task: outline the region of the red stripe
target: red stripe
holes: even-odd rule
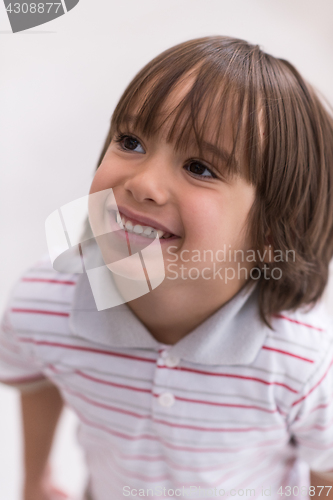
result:
[[[79,370],[75,370],[75,373],[80,376],[89,380],[106,385],[124,389],[147,393],[152,393],[152,389],[145,389],[126,385],[122,384],[118,384],[110,381],[101,380],[91,376],[84,373]]]
[[[160,482],[164,481],[164,482],[173,480],[172,479],[170,473],[164,474],[157,476],[147,476],[138,472],[125,469],[115,462],[115,460],[111,459],[112,467],[112,468],[117,470],[117,472],[128,478],[128,477],[141,480],[148,484],[156,482]],[[166,498],[168,497],[163,497]]]
[[[270,382],[256,377],[245,376],[233,374],[220,373],[216,373],[212,372],[193,369],[190,368],[180,367],[171,368],[166,366],[159,366],[158,364],[157,369],[164,369],[177,370],[200,374],[202,375],[215,376],[221,377],[236,378],[244,380],[249,380],[261,383],[267,385],[277,385],[283,387],[297,395],[298,391],[293,389],[289,386],[283,383],[278,382],[274,381]]]
[[[112,457],[111,459],[112,467],[118,471],[122,476],[139,479],[149,484],[151,483],[170,480],[172,481],[172,477],[170,474],[166,474],[157,476],[147,476],[138,471],[128,470],[123,467]],[[172,489],[175,491],[175,488],[181,490],[184,488],[207,488],[207,482],[204,483],[202,478],[199,477],[194,480],[189,481],[191,482],[184,481],[180,484],[176,483]],[[227,473],[224,473],[219,477],[210,483],[210,489],[224,486],[226,479],[224,478],[237,477],[238,472],[236,468]],[[277,462],[276,457],[272,457],[274,459],[269,461],[269,465],[265,466],[264,473],[272,470],[272,463]],[[263,453],[259,454],[259,461],[256,457],[252,458],[256,465],[257,466],[262,460]],[[244,482],[238,485],[238,491],[242,485],[245,484],[244,488],[250,484],[249,478],[244,480]],[[258,496],[261,491],[258,487]],[[220,465],[220,471],[224,467]],[[256,471],[253,475],[259,475]],[[163,496],[163,498],[169,498],[169,496]],[[165,464],[169,462],[164,459]],[[276,470],[272,476],[276,475]],[[201,494],[199,498],[203,498]],[[254,490],[257,488],[250,488]],[[216,490],[215,495],[216,497]]]
[[[107,381],[88,375],[84,373],[77,369],[76,373],[80,376],[84,377],[97,383],[119,387],[126,389],[137,391],[146,392],[151,392],[151,390],[138,388],[131,386],[124,385],[111,382]],[[237,375],[224,374],[218,373],[202,372],[202,374],[218,376],[232,377],[236,378],[245,379],[261,382],[267,385],[277,385],[282,386],[296,394],[299,392],[282,383],[276,382],[268,382],[264,380],[258,379],[252,377],[248,377]],[[197,372],[199,371],[183,368],[177,368],[180,370],[187,371]],[[169,367],[164,367],[158,366],[158,368],[167,368]]]
[[[320,384],[324,379],[329,371],[333,363],[333,359],[332,359],[327,370],[322,377],[307,394],[298,400],[293,403],[292,406],[293,406],[299,403],[308,397]]]
[[[293,357],[297,358],[310,363],[314,363],[314,361],[310,359],[302,357],[298,355],[291,353],[287,351],[282,350],[266,346],[262,346],[262,348],[268,350],[276,352],[287,355]]]
[[[183,465],[177,462],[173,461],[168,457],[163,455],[151,456],[142,454],[138,455],[125,454],[119,451],[120,450],[115,450],[118,457],[123,460],[133,460],[151,462],[163,462],[167,464],[172,468],[178,470],[188,471],[195,472],[217,471],[221,471],[221,463],[214,464],[208,465],[204,465],[200,467],[190,466]],[[239,462],[237,459],[233,461],[228,460],[228,467],[234,467],[233,471],[229,469],[229,470],[227,475],[225,474],[220,478],[220,482],[228,475],[232,475],[236,472],[235,470],[239,466]],[[256,465],[261,462],[262,457],[266,454],[265,450],[255,456],[255,461]],[[254,461],[252,459],[252,466]]]
[[[111,429],[105,426],[88,420],[79,412],[75,409],[76,414],[78,415],[81,421],[87,425],[104,431],[110,434],[127,440],[134,441],[145,439],[161,442],[165,446],[171,449],[181,451],[204,453],[217,453],[226,452],[233,453],[244,450],[244,447],[232,448],[205,448],[197,449],[197,448],[174,445],[162,439],[155,435],[143,434],[136,436],[131,436],[127,434],[117,431]],[[256,445],[257,448],[263,447],[267,447],[275,444],[281,444],[281,439],[277,440],[264,441]]]
[[[76,414],[77,414],[81,421],[90,426],[98,429],[103,430],[108,433],[115,436],[134,441],[138,440],[145,439],[156,441],[159,439],[155,436],[147,434],[143,434],[136,436],[131,436],[127,434],[107,428],[107,427],[88,420],[79,412],[75,409]]]
[[[151,415],[142,415],[138,413],[132,411],[126,410],[110,405],[104,403],[100,403],[87,397],[87,396],[83,395],[80,393],[71,390],[66,387],[63,388],[63,389],[74,396],[78,397],[84,401],[92,405],[100,408],[127,415],[132,416],[136,418],[143,419],[151,419]]]
[[[117,456],[123,460],[130,460],[152,462],[163,462],[167,464],[172,468],[178,470],[188,471],[195,472],[199,472],[221,470],[221,464],[219,464],[208,466],[197,467],[185,466],[173,461],[166,456],[162,455],[155,456],[143,455],[131,455],[122,453],[117,451]]]
[[[177,400],[194,403],[201,404],[205,404],[215,406],[226,407],[230,407],[248,409],[254,409],[270,413],[274,413],[278,411],[277,409],[271,410],[264,408],[259,407],[257,406],[241,405],[235,404],[223,403],[208,401],[190,399],[184,398],[177,396],[175,396],[176,401]],[[153,393],[154,398],[155,397],[159,397],[161,395]]]
[[[330,403],[325,404],[321,404],[313,408],[310,412],[311,413],[316,410],[329,407],[331,405],[333,401],[328,402]],[[303,418],[301,417],[300,417],[295,420],[299,420],[297,419],[301,420]]]
[[[68,313],[56,311],[37,310],[31,309],[15,308],[11,308],[11,310],[12,312],[23,313],[42,314],[47,315],[52,315],[65,317],[69,317],[70,314]]]
[[[26,339],[22,337],[18,339],[23,342],[28,342],[33,343],[39,345],[48,345],[56,347],[61,347],[69,349],[78,350],[120,357],[141,361],[156,363],[156,360],[117,353],[109,351],[106,351],[79,346],[75,346],[64,344],[52,342],[42,341],[37,341],[33,339]],[[286,384],[275,381],[271,382],[261,379],[254,377],[244,376],[232,374],[219,373],[215,373],[187,368],[183,367],[179,367],[171,368],[164,366],[157,366],[158,369],[170,369],[184,371],[203,375],[214,376],[226,377],[231,378],[236,378],[244,380],[249,380],[261,383],[267,385],[277,385],[283,387],[292,392],[296,394],[298,392]],[[96,378],[96,379],[90,378],[98,382],[107,384],[107,382],[101,380]]]
[[[270,429],[256,428],[234,429],[226,428],[211,428],[203,427],[172,423],[161,419],[156,419],[149,414],[145,415],[139,414],[138,413],[103,403],[100,403],[78,392],[72,390],[67,387],[62,387],[65,391],[73,395],[94,406],[115,412],[125,414],[137,418],[150,420],[157,423],[171,427],[188,429],[193,430],[197,430],[203,432],[207,431],[210,432],[241,432],[271,430],[282,429],[282,426],[274,426]],[[273,413],[277,410],[266,410],[259,407],[253,407],[242,405],[233,405],[189,400],[175,397],[175,399],[192,402],[208,404],[212,404],[220,406],[226,406],[239,407],[247,409],[251,409],[253,408]],[[152,396],[158,397],[159,395],[153,393]]]
[[[73,281],[61,280],[48,279],[40,278],[32,278],[26,277],[21,279],[23,280],[21,281],[28,282],[41,282],[59,284],[70,285],[74,285],[77,283]]]
[[[329,429],[333,424],[333,420],[331,420],[331,421],[328,425],[324,426],[318,425],[309,426],[311,427],[302,428],[302,432],[305,431],[307,431],[315,429],[322,431]]]
[[[212,432],[248,432],[257,431],[261,432],[277,430],[286,429],[282,426],[273,426],[269,428],[258,427],[238,428],[215,428],[195,426],[192,425],[178,424],[154,418],[153,421],[157,423],[171,427],[182,428],[186,429],[199,431],[203,432],[207,431]]]
[[[333,446],[333,442],[330,443],[326,445],[322,445],[318,443],[310,443],[303,440],[298,439],[298,443],[302,445],[302,446],[306,446],[312,448],[320,450],[324,450],[328,449],[331,450]],[[333,472],[331,470],[327,472]]]
[[[33,343],[37,345],[47,345],[55,347],[63,347],[61,348],[90,352],[124,358],[147,362],[156,363],[156,360],[152,359],[134,356],[118,353],[85,347],[81,346],[76,346],[53,342],[42,341],[38,341],[34,339],[28,339],[20,337],[19,340],[22,342]],[[254,377],[244,376],[231,374],[215,373],[181,367],[171,368],[163,366],[158,366],[159,369],[175,369],[205,375],[227,377],[232,378],[236,378],[244,380],[250,380],[265,384],[266,385],[277,385],[285,388],[294,393],[298,392],[285,384],[278,382],[270,382]],[[95,379],[96,382],[107,383],[100,380]]]
[[[67,349],[77,350],[81,351],[90,352],[112,356],[126,358],[135,360],[155,363],[157,360],[142,357],[138,357],[119,353],[97,349],[80,346],[76,346],[65,344],[53,342],[43,341],[38,341],[34,339],[19,337],[18,340],[22,342],[32,343],[38,345],[46,345],[54,347],[61,347]]]
[[[122,384],[119,384],[94,377],[90,376],[79,370],[74,371],[78,375],[88,379],[97,383],[99,383],[103,384],[135,391],[140,392],[152,393],[152,390],[135,387]],[[297,391],[290,388],[281,383],[275,382],[266,382],[267,385],[271,385],[274,384],[283,386],[288,389],[297,394]],[[250,377],[246,377],[238,376],[235,375],[234,377],[239,378],[248,378],[252,380]],[[49,366],[56,371],[55,367]],[[225,374],[218,374],[219,375],[223,376]],[[62,373],[59,370],[58,373]],[[217,375],[217,374],[213,374],[213,375]],[[228,376],[227,374],[224,376]]]
[[[257,430],[272,430],[273,428],[269,429],[255,428],[256,427],[245,429],[228,429],[214,428],[198,427],[180,424],[173,424],[169,422],[154,419],[156,422],[175,427],[177,427],[198,430],[208,430],[214,432],[241,432]],[[149,393],[158,398],[159,394],[154,394],[152,390],[139,388],[122,384],[119,384],[95,378],[85,374],[79,370],[75,370],[76,374],[83,377],[98,383],[126,389],[141,392]],[[227,404],[193,400],[180,398],[179,396],[174,398],[184,401],[195,402],[206,404],[218,405],[223,406],[232,406],[239,407],[238,405],[231,405]],[[48,366],[56,372],[61,374],[61,371],[56,369],[52,364]],[[255,408],[257,407],[245,406],[240,407],[250,408]],[[280,429],[281,425],[277,427],[274,427],[274,429]],[[77,392],[76,395],[80,395]]]
[[[237,489],[243,489],[247,488],[247,485],[255,483],[264,484],[268,485],[271,482],[268,482],[268,478],[272,477],[272,482],[274,482],[274,478],[276,478],[276,472],[277,466],[282,462],[275,456],[273,456],[273,459],[269,461],[268,465],[264,469],[261,465],[260,471],[255,471],[245,478],[244,481],[237,485]],[[260,492],[260,488],[250,488],[256,491],[257,489],[257,493],[253,499],[253,500],[259,496]],[[265,477],[266,472],[270,471],[273,470],[271,475]],[[263,496],[263,488],[262,486],[261,496]]]
[[[75,373],[83,377],[98,383],[126,389],[140,392],[151,393],[154,397],[159,395],[154,394],[152,390],[148,389],[144,389],[106,381],[89,376],[78,370],[76,370]],[[176,424],[175,423],[174,427],[181,427],[202,430],[220,431],[224,431],[224,429],[202,428],[198,428],[191,426],[184,426]],[[251,428],[247,429],[239,429],[240,432],[248,430],[264,430],[261,428]],[[176,397],[175,399],[194,402],[193,400],[183,399]],[[231,432],[234,431],[239,431],[236,429],[226,429],[225,431]],[[201,401],[200,402],[208,404],[215,404],[209,402]],[[167,422],[164,423],[167,425],[174,425]],[[275,427],[275,429],[282,427]],[[62,373],[59,370],[58,373]],[[221,403],[216,403],[217,405]]]
[[[281,314],[276,314],[272,316],[274,317],[287,320],[287,321],[295,323],[300,325],[305,326],[309,328],[314,329],[318,331],[324,332],[327,331],[321,328],[317,327],[316,327],[312,325],[293,319]]]

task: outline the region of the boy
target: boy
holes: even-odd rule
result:
[[[125,303],[98,311],[89,274],[55,273],[48,259],[25,274],[15,289],[3,322],[2,380],[35,391],[22,396],[26,441],[26,469],[25,500],[49,498],[43,478],[52,437],[63,399],[72,407],[80,419],[80,441],[85,450],[90,477],[88,494],[95,500],[133,498],[137,496],[207,498],[213,496],[261,496],[305,498],[321,495],[318,483],[309,483],[309,469],[326,473],[333,470],[333,410],[332,399],[333,329],[321,298],[327,284],[329,262],[333,254],[333,198],[329,187],[333,184],[333,121],[312,91],[290,64],[262,52],[258,47],[229,37],[208,37],[176,45],[153,60],[134,78],[117,105],[89,195],[112,191],[115,203],[104,200],[102,215],[104,239],[90,216],[92,235],[82,237],[81,254],[100,258],[111,271],[113,262],[119,262],[118,273],[110,273],[109,293],[122,295]],[[158,235],[165,266],[165,278],[159,286],[131,300],[124,277],[134,257],[148,245],[150,236]],[[330,476],[319,481],[330,497]],[[304,305],[316,305],[307,311]]]

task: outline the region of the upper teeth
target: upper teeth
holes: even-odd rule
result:
[[[152,239],[156,238],[156,234],[160,238],[167,238],[171,236],[171,233],[165,232],[161,230],[158,230],[150,226],[143,226],[139,224],[134,224],[128,219],[124,215],[120,216],[119,212],[117,212],[116,218],[118,225],[123,229],[125,229],[129,232],[133,232]]]

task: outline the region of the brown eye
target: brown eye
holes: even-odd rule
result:
[[[128,136],[123,139],[123,144],[126,149],[133,150],[138,146],[139,142],[139,141],[132,137]]]
[[[140,153],[145,153],[139,140],[137,139],[133,136],[121,134],[116,136],[114,140],[119,146],[123,151],[132,151]],[[137,150],[138,147],[142,149]]]
[[[188,167],[188,171],[194,175],[197,175],[198,177],[205,178],[216,178],[217,176],[209,169],[203,164],[201,162],[197,161],[191,161],[185,166]],[[205,173],[206,172],[211,175],[201,175]]]
[[[197,162],[192,162],[190,165],[190,170],[192,173],[200,175],[201,174],[205,171],[206,167],[205,167],[201,164]]]

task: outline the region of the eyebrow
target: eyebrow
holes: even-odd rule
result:
[[[220,158],[225,162],[227,162],[231,156],[231,154],[224,148],[220,148],[216,146],[215,145],[203,140],[201,145],[201,149],[211,153],[216,156]],[[125,114],[121,120],[122,121],[127,122],[131,124],[135,123],[137,116],[138,115]],[[198,146],[197,145],[196,141],[190,139],[189,143],[189,147],[194,146]],[[238,165],[238,162],[234,159],[236,165]]]
[[[211,152],[212,154],[217,156],[221,158],[223,161],[227,162],[231,155],[227,150],[223,148],[219,148],[216,146],[212,144],[205,141],[202,141],[202,142],[201,146],[202,150],[206,150],[207,152]],[[190,141],[190,145],[194,145],[196,141]]]

